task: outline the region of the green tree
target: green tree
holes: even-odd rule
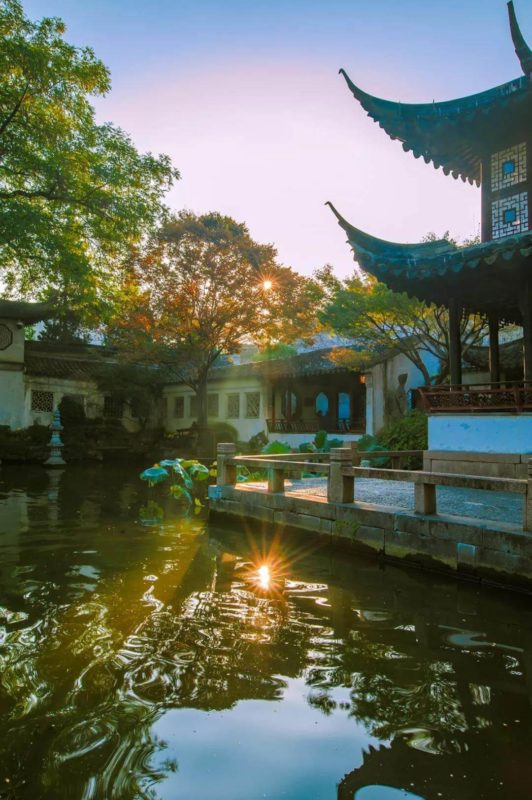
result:
[[[97,377],[98,388],[104,394],[129,405],[132,415],[139,423],[142,429],[146,427],[152,411],[160,396],[162,386],[158,376],[154,370],[142,365],[127,363],[113,364],[112,368],[103,367]]]
[[[449,373],[448,312],[445,308],[430,305],[401,293],[394,292],[375,278],[358,270],[350,278],[342,280],[334,276],[331,265],[326,265],[323,269],[316,272],[314,277],[321,297],[319,318],[322,324],[340,335],[355,339],[360,345],[360,351],[339,348],[335,359],[355,369],[361,367],[377,354],[391,350],[402,353],[419,369],[427,385],[444,381]],[[464,315],[461,322],[462,353],[465,358],[470,348],[481,344],[487,333],[487,325],[479,315]],[[425,363],[427,354],[435,357],[440,365],[438,375],[431,375]],[[422,241],[430,241],[438,237],[430,232]],[[475,244],[478,240],[472,239],[463,244]],[[453,241],[448,232],[442,237]]]
[[[279,359],[282,358],[288,358],[297,355],[297,347],[293,345],[281,342],[270,345],[268,345],[254,355],[252,359],[255,362],[261,362]]]
[[[162,195],[179,175],[166,156],[140,155],[124,132],[108,123],[97,125],[89,97],[105,94],[111,86],[108,70],[89,48],[75,48],[64,40],[65,25],[58,18],[45,18],[36,23],[27,18],[18,0],[0,0],[0,279],[8,293],[32,296],[52,290],[69,305],[84,307],[112,293],[118,263],[147,230],[160,223],[163,214]]]
[[[108,331],[108,339],[133,359],[163,365],[175,379],[192,387],[198,398],[198,425],[203,428],[207,422],[207,383],[209,371],[222,354],[234,354],[247,342],[254,342],[264,347],[280,341],[287,342],[311,336],[315,320],[314,306],[308,302],[309,281],[276,261],[276,250],[270,245],[260,245],[252,239],[246,226],[218,213],[197,216],[190,212],[182,212],[164,227],[143,253],[132,259],[119,311]]]

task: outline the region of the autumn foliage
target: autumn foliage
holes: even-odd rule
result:
[[[259,244],[252,239],[246,226],[216,212],[197,217],[192,212],[182,212],[167,224],[142,252],[135,255],[128,267],[121,308],[109,330],[109,338],[133,359],[156,363],[168,370],[175,379],[189,384],[198,394],[198,422],[206,423],[206,384],[209,371],[222,354],[235,354],[245,342],[254,342],[263,347],[279,341],[287,342],[311,336],[315,322],[312,304],[309,300],[310,282],[287,267],[279,265],[274,246]]]

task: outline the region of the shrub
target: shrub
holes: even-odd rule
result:
[[[287,454],[292,452],[291,447],[286,443],[277,441],[273,441],[268,444],[261,450],[262,454],[268,455]]]
[[[262,431],[255,435],[251,437],[246,447],[247,452],[251,454],[259,454],[268,443],[268,438],[265,432]]]
[[[357,441],[357,449],[359,453],[380,450],[400,451],[407,450],[424,450],[428,448],[427,416],[419,410],[414,410],[409,415],[395,420],[382,428],[376,436],[364,435]],[[410,457],[404,461],[404,468],[419,469],[422,465],[422,457]],[[387,465],[386,459],[371,459],[372,465],[377,466],[383,466]]]
[[[215,436],[216,444],[220,442],[232,442],[236,444],[238,440],[238,432],[234,426],[229,423],[221,421],[209,425],[209,428],[214,432]]]
[[[59,409],[63,426],[64,425],[84,425],[86,418],[85,411],[81,402],[65,394],[59,405]]]
[[[312,453],[316,452],[316,446],[311,442],[304,442],[299,445],[298,449],[300,453]]]
[[[314,445],[317,451],[323,452],[327,441],[327,433],[325,430],[321,430],[316,433],[314,440]]]
[[[377,435],[377,441],[387,449],[392,450],[425,450],[428,446],[427,417],[422,411],[414,410],[409,415],[396,420],[383,428]]]
[[[380,451],[388,449],[378,442],[377,438],[368,434],[366,434],[359,439],[357,443],[357,450],[359,453]],[[376,467],[385,467],[389,466],[389,459],[385,457],[381,458],[372,458],[370,461],[371,466]]]

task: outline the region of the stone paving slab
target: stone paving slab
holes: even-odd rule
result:
[[[456,516],[473,517],[494,521],[500,521],[519,524],[522,519],[523,498],[506,493],[446,487],[437,487],[438,513],[451,514]],[[391,506],[413,511],[414,507],[414,485],[406,482],[380,480],[376,479],[357,479],[355,483],[355,500],[373,504]],[[327,496],[327,478],[308,478],[297,481],[285,480],[286,489],[301,495]],[[252,484],[262,488],[266,484]]]

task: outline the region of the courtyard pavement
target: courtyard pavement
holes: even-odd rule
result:
[[[475,517],[488,520],[519,524],[522,519],[523,497],[506,493],[446,487],[437,487],[437,504],[439,513],[458,516]],[[414,511],[414,489],[413,484],[403,482],[372,479],[358,479],[355,483],[355,500],[380,505],[392,506]],[[285,485],[287,490],[299,494],[325,496],[327,491],[327,482],[325,478],[307,478],[297,481],[286,480]]]

